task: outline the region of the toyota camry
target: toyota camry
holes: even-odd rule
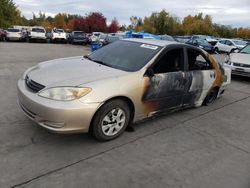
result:
[[[160,40],[146,39],[124,39],[113,43],[102,48],[86,56],[73,57],[53,60],[41,63],[36,66],[29,68],[18,82],[18,93],[19,103],[22,109],[27,116],[41,126],[53,132],[62,133],[90,132],[97,140],[104,141],[111,140],[117,137],[123,133],[127,126],[133,123],[163,112],[169,112],[189,107],[196,107],[213,103],[224,91],[231,79],[231,74],[230,69],[224,67],[205,51],[196,47],[185,44]]]

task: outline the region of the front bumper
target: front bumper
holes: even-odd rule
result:
[[[59,37],[52,37],[52,40],[61,40],[59,41],[68,40],[64,37],[63,37],[57,36]]]
[[[18,41],[22,39],[22,37],[18,37],[17,35],[17,37],[11,36],[12,37],[7,37],[8,40],[14,41]]]
[[[73,39],[72,42],[77,43],[87,43],[87,40],[83,39]]]
[[[29,36],[30,39],[45,40],[46,40],[46,37],[33,36]]]
[[[225,66],[230,68],[232,72],[233,75],[237,75],[242,76],[250,77],[250,68],[235,66],[231,64],[232,65],[226,64],[225,65]]]
[[[32,92],[27,88],[23,79],[20,79],[17,86],[18,90],[18,100],[21,107],[25,114],[32,120],[41,126],[53,132],[60,133],[71,133],[84,132],[88,132],[91,121],[95,113],[101,104],[102,103],[84,103],[78,100],[68,101],[56,101],[44,98],[39,96],[35,93]]]

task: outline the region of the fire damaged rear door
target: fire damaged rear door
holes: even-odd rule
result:
[[[202,104],[202,103],[208,92],[215,80],[215,71],[211,63],[204,53],[201,51],[197,49],[193,48],[187,48],[186,52],[187,60],[185,68],[185,77],[184,81],[186,85],[186,89],[185,94],[183,98],[183,105],[186,106],[191,106],[198,105]]]
[[[154,75],[152,76],[145,76],[144,80],[146,81],[146,88],[142,99],[144,103],[150,112],[156,112],[168,109],[171,109],[181,107],[182,105],[183,96],[185,91],[184,74],[184,51],[182,47],[173,48],[163,53],[163,55],[156,63],[152,68]]]

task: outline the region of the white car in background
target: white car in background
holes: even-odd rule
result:
[[[67,34],[63,29],[57,28],[53,28],[51,32],[51,42],[61,41],[62,42],[66,42],[67,40]]]
[[[241,40],[233,39],[223,39],[219,41],[218,41],[216,45],[214,47],[215,51],[220,52],[232,53],[236,50],[239,49],[239,50],[243,48],[247,45],[247,42]]]
[[[232,72],[232,74],[237,75],[250,77],[250,44],[246,46],[237,53],[231,53],[225,64],[225,66],[231,68]]]
[[[25,40],[25,36],[24,31],[23,33],[21,29],[9,28],[8,27],[6,34],[6,40],[9,41],[23,41]]]
[[[46,29],[45,31],[44,27],[38,26],[34,26],[34,28],[33,26],[29,32],[28,30],[28,41],[30,42],[35,40],[38,41],[38,40],[41,41],[46,42]]]
[[[106,35],[104,33],[100,32],[92,32],[91,38],[90,36],[92,42],[100,42],[100,36],[102,35]]]

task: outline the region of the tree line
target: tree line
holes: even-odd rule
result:
[[[135,16],[130,16],[130,23],[128,26],[124,25],[120,26],[117,20],[114,18],[109,25],[107,23],[107,19],[101,12],[93,12],[89,13],[84,16],[80,15],[75,15],[63,13],[59,13],[53,17],[47,16],[41,12],[37,15],[33,14],[32,20],[20,15],[21,12],[12,0],[0,0],[0,28],[6,28],[15,25],[24,25],[28,26],[41,25],[48,31],[55,27],[62,28],[68,31],[77,30],[81,30],[89,33],[94,31],[107,32],[111,33],[116,32],[119,30],[125,31],[126,30],[131,30],[148,32],[154,34],[160,35],[164,34],[173,35],[191,35],[198,34],[209,35],[218,37],[233,38],[239,38],[250,39],[250,28],[236,28],[226,25],[222,25],[214,23],[211,16],[200,13],[196,15],[188,15],[181,20],[177,17],[172,15],[164,10],[164,9],[159,12],[154,12],[149,16],[142,18]]]

